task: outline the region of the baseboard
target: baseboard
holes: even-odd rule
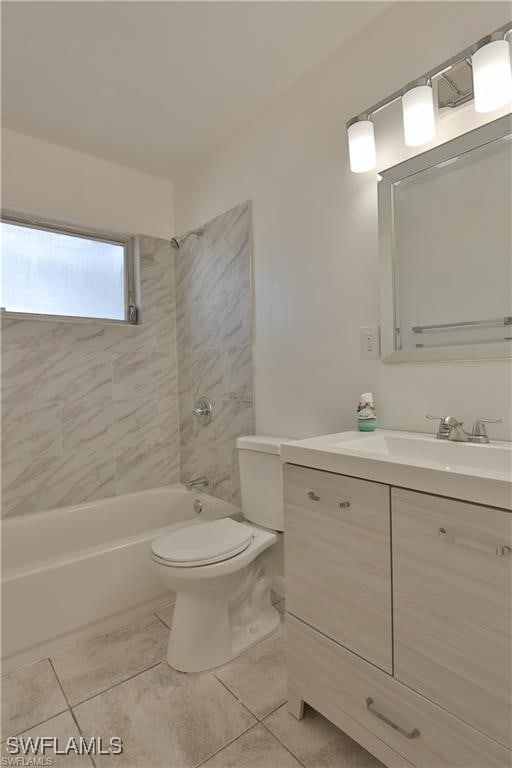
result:
[[[174,600],[174,593],[170,592],[166,594],[129,609],[84,626],[78,629],[50,639],[17,653],[13,653],[1,659],[2,674],[18,669],[60,652],[74,645],[94,637],[107,633],[136,621],[144,616],[169,604]]]

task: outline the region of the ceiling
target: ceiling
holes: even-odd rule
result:
[[[391,5],[386,2],[140,2],[16,2],[3,0],[2,4],[2,120],[7,128],[165,178],[172,178],[174,168],[224,139],[264,109],[276,97]]]

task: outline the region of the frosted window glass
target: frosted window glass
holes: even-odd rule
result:
[[[53,231],[42,230],[1,221],[1,304],[7,311],[124,320],[125,316],[125,287],[124,246]]]

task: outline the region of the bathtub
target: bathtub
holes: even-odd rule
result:
[[[173,598],[163,587],[151,566],[149,551],[151,541],[173,525],[230,516],[240,516],[240,509],[205,494],[189,491],[180,485],[159,488],[49,511],[5,519],[2,523],[2,664],[4,671],[41,659],[83,639],[128,623],[144,613],[166,604]],[[201,501],[202,511],[198,514],[193,507],[196,500]]]

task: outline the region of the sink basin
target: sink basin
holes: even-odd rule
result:
[[[449,471],[464,469],[496,474],[507,473],[512,475],[512,452],[509,447],[492,444],[483,444],[461,443],[439,440],[430,436],[413,435],[374,434],[332,444],[346,451],[353,451],[364,455],[391,458],[407,463],[416,463],[420,462]]]
[[[282,461],[403,487],[512,510],[512,443],[495,441],[489,444],[460,443],[435,439],[434,435],[391,430],[378,430],[369,434],[353,431],[289,442],[282,445],[281,450]]]

